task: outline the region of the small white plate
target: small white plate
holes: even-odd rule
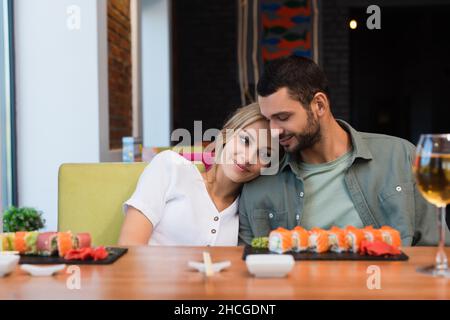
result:
[[[8,255],[4,254],[6,255],[0,255],[0,277],[3,277],[7,275],[13,271],[16,267],[20,259],[20,256],[16,255]]]
[[[231,266],[231,262],[229,261],[224,261],[222,262],[212,263],[212,268],[215,273],[220,271]],[[199,262],[189,261],[188,264],[188,266],[192,268],[198,270],[196,271],[202,272],[204,273],[206,269],[204,263]]]
[[[27,264],[20,265],[22,270],[32,275],[33,276],[42,277],[47,276],[51,276],[60,271],[64,269],[65,269],[66,265],[64,264],[55,265],[49,266],[39,266]]]
[[[280,278],[281,277],[285,277],[292,269],[295,263],[292,255],[268,254],[254,254],[246,256],[246,264],[249,272],[257,277],[267,278],[272,277]]]
[[[0,256],[5,255],[19,255],[19,252],[17,251],[0,251]]]

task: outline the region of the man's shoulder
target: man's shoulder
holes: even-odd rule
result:
[[[384,134],[373,133],[363,132],[359,132],[360,137],[371,151],[375,158],[381,154],[386,154],[390,156],[394,154],[401,154],[409,156],[415,151],[415,147],[412,143],[407,140],[402,138]]]
[[[413,144],[407,140],[399,137],[383,134],[375,133],[363,132],[359,132],[360,136],[364,140],[368,143],[385,143],[395,145],[405,145],[405,146],[414,148]]]
[[[394,157],[398,156],[411,158],[411,157],[415,150],[415,146],[410,142],[405,139],[398,137],[385,134],[364,132],[359,131],[343,120],[337,119],[337,120],[342,127],[352,135],[352,139],[358,149],[362,151],[364,156],[372,156],[373,159],[378,159],[382,160],[387,157]],[[369,155],[367,151],[371,153]]]

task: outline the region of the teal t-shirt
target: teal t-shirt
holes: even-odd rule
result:
[[[314,227],[318,227],[328,229],[334,226],[343,227],[350,225],[360,228],[364,226],[362,221],[356,210],[345,183],[345,172],[350,167],[352,158],[352,151],[350,151],[331,162],[320,164],[310,164],[302,162],[299,163],[299,170],[304,183],[304,211],[300,223],[304,228],[310,229]]]

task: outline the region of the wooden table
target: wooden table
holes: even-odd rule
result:
[[[411,258],[406,262],[334,261],[299,261],[286,279],[261,279],[252,277],[247,271],[245,263],[241,258],[243,248],[235,247],[214,247],[209,248],[191,247],[134,247],[123,257],[113,265],[80,266],[81,276],[81,289],[69,290],[66,285],[70,275],[64,272],[49,278],[37,278],[29,276],[18,268],[8,277],[0,279],[0,299],[450,299],[450,280],[426,276],[416,272],[417,267],[429,264],[434,260],[436,248],[416,247],[403,249]],[[213,261],[230,260],[232,264],[230,268],[207,279],[201,274],[188,268],[187,263],[190,260],[202,261],[202,252],[207,249],[211,254]],[[368,289],[367,284],[368,275],[367,268],[371,265],[379,266],[381,273],[381,289]]]

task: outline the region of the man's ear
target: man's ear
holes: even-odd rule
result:
[[[316,110],[316,114],[319,116],[323,116],[329,108],[329,104],[327,96],[323,93],[321,92],[319,92],[315,94],[312,101],[312,105],[314,106]]]

